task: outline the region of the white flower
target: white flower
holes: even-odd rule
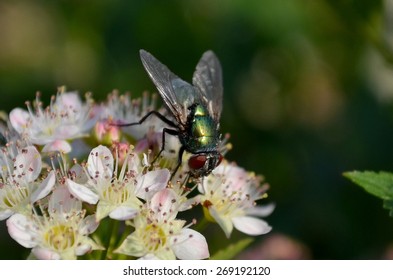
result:
[[[115,125],[137,123],[151,111],[156,111],[170,120],[171,117],[167,115],[164,108],[156,109],[156,95],[150,96],[146,91],[141,98],[131,99],[129,95],[119,95],[117,91],[113,91],[108,97],[107,102],[102,110],[101,116],[102,122],[95,129],[98,140],[109,138],[113,141],[118,141],[119,136],[116,129],[110,129],[111,126],[118,128],[120,127]],[[162,146],[162,134],[164,127],[169,126],[161,120],[156,115],[152,114],[140,124],[129,126],[122,126],[121,129],[135,145],[135,152],[146,152],[150,149],[156,155],[160,150]],[[166,137],[165,149],[162,154],[163,158],[169,158],[177,164],[177,152],[180,148],[180,143],[177,137],[167,134]]]
[[[256,206],[256,200],[262,199],[267,189],[267,184],[261,186],[261,178],[257,177],[253,173],[249,173],[237,166],[224,162],[199,184],[198,189],[203,194],[199,196],[200,202],[203,206],[208,219],[216,221],[223,230],[226,236],[229,237],[234,227],[240,231],[249,235],[259,235],[268,233],[272,228],[263,220],[256,218],[268,216],[274,209],[274,205],[270,204],[266,206]]]
[[[166,188],[157,193],[148,201],[145,209],[136,217],[130,223],[136,230],[126,238],[119,248],[114,251],[116,253],[129,255],[145,259],[204,259],[209,257],[208,245],[204,236],[194,230],[184,227],[186,221],[175,219],[178,212],[178,202],[176,193],[171,189]]]
[[[32,254],[39,259],[74,259],[92,250],[103,249],[87,236],[95,231],[99,224],[95,220],[93,215],[85,217],[85,210],[82,210],[82,203],[78,200],[72,197],[66,188],[58,188],[53,193],[50,199],[47,211],[47,215],[41,216],[35,214],[29,215],[15,214],[7,220],[8,231],[11,237],[24,247],[28,248],[32,248]]]
[[[101,116],[104,119],[110,118],[113,124],[120,124],[133,123],[137,122],[148,113],[156,109],[156,96],[154,95],[150,98],[149,94],[145,92],[142,98],[135,99],[131,99],[129,94],[119,95],[117,91],[113,91],[108,97],[107,103],[105,105],[105,110]],[[133,137],[134,139],[139,140],[146,137],[146,134],[150,131],[157,132],[161,132],[163,128],[163,122],[154,116],[150,116],[146,121],[139,125],[129,126],[123,127],[123,131]]]
[[[140,161],[137,155],[129,151],[121,170],[118,170],[118,160],[116,168],[114,159],[110,150],[106,147],[101,145],[91,150],[87,163],[88,181],[84,184],[77,183],[71,180],[67,181],[68,187],[71,193],[83,201],[95,205],[98,201],[96,216],[98,221],[109,215],[112,219],[125,220],[133,218],[140,210],[142,203],[139,199],[148,199],[156,192],[166,187],[170,176],[170,172],[166,169],[151,171],[144,174],[139,170]]]
[[[44,108],[38,94],[32,107],[27,101],[28,111],[18,108],[13,109],[10,113],[10,121],[15,130],[30,140],[32,144],[44,145],[43,152],[59,151],[67,153],[71,151],[71,145],[65,140],[69,140],[82,137],[86,135],[89,129],[94,125],[95,121],[91,113],[91,103],[83,104],[79,96],[76,92],[70,92],[68,93],[60,93],[56,96],[52,97],[50,105]]]
[[[45,180],[42,181],[38,179],[42,166],[41,157],[35,146],[29,146],[20,150],[20,152],[13,161],[11,166],[8,161],[4,161],[1,167],[0,196],[0,220],[4,220],[15,213],[27,214],[31,214],[31,205],[35,202],[49,194],[55,183],[55,174],[53,171],[48,174]]]

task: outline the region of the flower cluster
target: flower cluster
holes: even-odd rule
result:
[[[142,99],[133,99],[128,95],[120,95],[115,91],[108,95],[107,101],[96,103],[89,94],[83,99],[75,92],[66,92],[62,87],[58,94],[52,97],[49,105],[45,107],[38,93],[34,103],[26,102],[27,109],[15,108],[0,124],[0,220],[6,220],[9,235],[22,246],[32,249],[29,258],[38,259],[103,259],[139,258],[144,259],[205,259],[210,257],[208,242],[201,232],[192,228],[200,217],[198,210],[203,209],[204,219],[218,224],[228,239],[234,228],[248,235],[261,235],[270,231],[271,227],[260,218],[268,215],[273,211],[274,205],[257,206],[256,201],[266,197],[267,184],[261,178],[225,160],[207,177],[190,179],[187,164],[182,164],[174,175],[173,170],[178,161],[177,154],[181,145],[176,137],[167,136],[164,152],[156,159],[162,145],[162,132],[165,124],[153,115],[141,125],[125,126],[118,125],[137,122],[150,111],[156,110],[165,115],[165,108],[157,109],[154,96],[143,95]],[[220,143],[223,154],[229,149],[225,139]],[[189,222],[180,216],[188,217],[194,214]],[[179,215],[185,211],[189,215]]]

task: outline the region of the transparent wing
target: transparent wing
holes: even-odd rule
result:
[[[204,53],[201,58],[196,67],[193,77],[193,84],[196,88],[199,96],[198,99],[202,100],[205,104],[208,109],[211,116],[218,122],[220,118],[222,110],[223,91],[222,78],[222,71],[220,63],[214,52],[209,50]]]
[[[194,87],[181,79],[172,72],[152,55],[144,50],[140,50],[140,56],[145,69],[158,90],[166,105],[177,121],[180,125],[185,126],[187,119],[187,110],[190,105],[194,103],[194,99],[196,96],[196,91]]]

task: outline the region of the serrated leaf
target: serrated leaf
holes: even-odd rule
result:
[[[210,259],[215,260],[227,260],[232,259],[246,248],[249,244],[253,242],[254,238],[245,238],[233,244],[228,245],[225,249],[220,250],[210,257]]]
[[[381,172],[377,173],[372,171],[362,171],[364,172],[356,171],[351,172],[345,172],[343,175],[352,181],[366,190],[367,192],[384,200],[393,200],[393,174],[388,172]]]

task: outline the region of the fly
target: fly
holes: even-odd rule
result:
[[[198,63],[192,79],[192,85],[186,82],[173,73],[152,55],[144,50],[140,50],[140,56],[144,67],[162,98],[168,110],[173,117],[173,121],[156,111],[152,111],[148,113],[138,122],[126,124],[120,124],[120,126],[128,126],[142,124],[149,116],[154,115],[160,119],[170,127],[163,128],[162,139],[162,146],[156,158],[158,158],[165,148],[165,134],[177,136],[181,144],[178,154],[178,162],[172,174],[172,177],[181,165],[184,150],[192,154],[188,161],[191,176],[196,178],[209,175],[220,163],[223,158],[219,150],[219,146],[221,141],[221,135],[219,132],[219,122],[222,110],[223,89],[222,82],[222,72],[220,62],[214,53],[209,50],[204,53]]]

